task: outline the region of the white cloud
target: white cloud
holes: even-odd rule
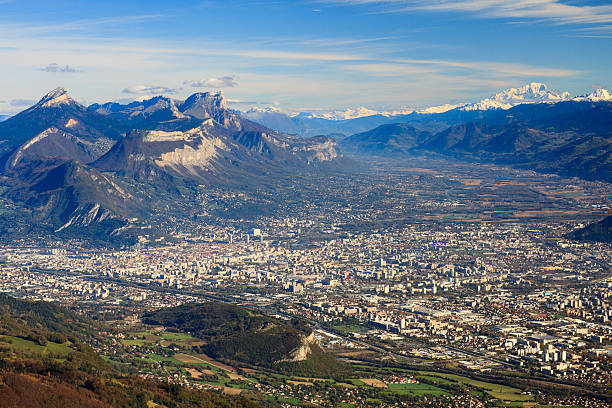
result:
[[[73,73],[82,72],[76,68],[73,67],[68,65],[62,66],[56,63],[52,63],[40,69],[46,72],[67,73]]]
[[[526,64],[522,64],[506,62],[474,61],[467,62],[465,61],[439,60],[400,59],[395,60],[400,63],[421,65],[435,67],[446,70],[450,69],[461,70],[472,72],[482,72],[502,77],[570,77],[581,73],[581,71],[568,69],[545,67],[538,67]]]
[[[222,88],[233,87],[238,85],[236,81],[238,76],[233,75],[229,76],[224,76],[217,78],[212,78],[201,80],[185,80],[182,85],[187,85],[194,88]]]
[[[146,85],[138,85],[132,87],[126,88],[122,90],[122,93],[131,94],[147,95],[154,94],[176,94],[181,89],[175,89],[167,87],[162,86]]]
[[[595,6],[571,4],[557,0],[320,0],[325,3],[352,5],[377,5],[388,11],[397,12],[407,12],[416,10],[438,12],[465,12],[472,13],[479,17],[494,18],[533,19],[546,20],[561,24],[603,24],[612,22],[612,5],[599,5]]]

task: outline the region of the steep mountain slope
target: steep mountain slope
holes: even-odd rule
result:
[[[420,131],[409,125],[405,124],[390,124],[380,126],[370,131],[356,134],[342,140],[340,143],[342,150],[351,153],[388,156],[406,154],[432,135],[428,132]]]
[[[71,160],[78,160],[84,162],[89,162],[98,157],[99,149],[95,142],[91,142],[80,138],[72,134],[54,127],[50,127],[20,146],[9,155],[5,165],[5,170],[11,169],[32,161],[43,158],[53,158]]]
[[[481,121],[454,126],[437,134],[421,145],[422,149],[453,155],[462,158],[475,159],[510,164],[539,171],[556,173],[567,176],[575,176],[592,180],[612,181],[612,103],[566,102],[555,104],[520,105],[508,111],[500,112]]]
[[[254,181],[258,177],[268,176],[285,171],[294,171],[308,167],[315,168],[329,164],[333,166],[342,159],[335,142],[325,137],[306,139],[285,135],[273,131],[257,130],[244,130],[248,126],[255,129],[262,127],[223,112],[219,118],[226,124],[222,125],[210,117],[197,127],[186,131],[133,131],[92,165],[103,171],[111,171],[143,181],[153,182],[168,175],[182,177],[204,183],[241,183]]]
[[[123,125],[111,118],[91,111],[73,100],[64,88],[57,88],[46,95],[36,104],[28,109],[0,123],[0,168],[5,168],[12,158],[14,162],[7,167],[14,167],[20,160],[49,157],[80,160],[85,159],[95,159],[107,151],[115,141],[121,138],[125,130]],[[16,155],[20,157],[15,160]]]
[[[192,117],[203,120],[212,119],[226,129],[243,130],[243,124],[240,117],[229,109],[223,93],[220,90],[219,92],[195,93],[185,100],[179,107],[181,112]]]
[[[31,162],[29,166],[22,166],[11,180],[10,188],[4,195],[14,200],[25,203],[34,210],[34,219],[55,226],[58,231],[104,224],[111,228],[115,228],[123,223],[121,219],[143,214],[143,209],[129,192],[110,178],[77,161],[48,160]]]
[[[206,93],[195,93],[184,101],[178,101],[162,96],[158,96],[140,101],[135,101],[125,105],[111,102],[103,104],[93,104],[88,107],[89,111],[108,116],[122,122],[128,127],[133,129],[150,130],[183,131],[196,127],[204,120],[213,119],[223,127],[230,129],[241,130],[243,124],[241,118],[228,108],[223,92],[208,92]]]
[[[26,212],[32,223],[62,234],[70,232],[98,239],[111,238],[132,218],[144,219],[162,207],[164,200],[183,198],[180,216],[199,211],[191,206],[197,184],[245,186],[309,170],[335,169],[345,162],[334,141],[325,137],[305,139],[276,132],[241,117],[229,110],[222,93],[199,93],[178,104],[169,98],[159,97],[125,106],[109,104],[88,110],[72,100],[64,89],[59,88],[47,95],[33,107],[10,119],[7,126],[0,128],[8,135],[3,141],[2,183],[4,197],[27,208]],[[122,138],[119,129],[134,129]]]

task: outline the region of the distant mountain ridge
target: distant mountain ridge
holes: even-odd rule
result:
[[[417,133],[415,128],[386,125],[342,140],[342,146],[346,151],[369,155],[378,155],[394,151],[407,155],[431,152],[464,160],[491,162],[584,179],[612,182],[612,102],[589,102],[568,101],[552,104],[522,104],[508,110],[494,111],[478,119],[455,125],[436,133]],[[397,151],[398,143],[403,143],[403,150]]]
[[[348,153],[367,154],[378,156],[398,156],[403,154],[407,154],[422,143],[427,138],[431,137],[431,133],[426,131],[421,131],[407,124],[390,124],[384,125],[367,132],[359,133],[343,139],[340,143],[343,150]]]
[[[326,134],[351,131],[353,135],[303,137],[273,130],[242,116],[229,108],[222,92],[196,93],[182,102],[160,96],[123,105],[114,103],[85,107],[70,97],[65,89],[59,87],[45,95],[36,104],[0,124],[0,185],[3,197],[24,208],[33,225],[48,227],[51,232],[102,237],[120,239],[130,219],[142,220],[142,228],[150,228],[145,221],[154,214],[160,215],[180,202],[181,217],[200,213],[196,199],[202,188],[211,187],[246,189],[321,172],[348,171],[356,166],[342,153],[399,157],[426,152],[465,160],[490,162],[593,180],[612,181],[612,102],[608,101],[610,93],[602,89],[571,101],[549,102],[555,98],[566,98],[565,94],[555,94],[540,83],[495,96],[509,103],[536,97],[546,103],[522,103],[510,109],[453,109],[439,113],[412,113],[395,117],[377,115],[345,120],[310,118],[292,122],[297,129],[324,130]],[[273,108],[263,113],[278,114]]]
[[[437,116],[450,112],[469,111],[478,112],[482,115],[499,110],[507,110],[522,104],[557,103],[572,100],[569,92],[561,92],[549,89],[545,84],[534,82],[518,88],[510,88],[475,103],[448,104],[413,110],[406,109],[398,111],[379,111],[361,107],[344,111],[286,113],[274,107],[264,108],[255,107],[241,113],[244,117],[269,127],[280,131],[308,136],[323,134],[339,133],[347,135],[363,132],[384,124],[399,123],[405,123],[412,124],[415,120],[422,124],[430,122],[438,123],[441,118]],[[597,102],[612,101],[612,95],[606,89],[599,89],[589,95],[578,97],[573,100]],[[435,133],[439,128],[432,127],[424,129]],[[461,122],[447,123],[453,125]]]

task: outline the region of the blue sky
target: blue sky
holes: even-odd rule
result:
[[[66,86],[74,97],[84,103],[129,99],[162,93],[179,99],[199,90],[222,89],[235,107],[275,105],[288,110],[336,109],[361,106],[379,109],[409,108],[479,100],[501,89],[534,81],[547,83],[551,88],[583,95],[598,86],[612,87],[612,1],[551,0],[306,0],[284,1],[249,0],[203,1],[119,1],[59,0],[51,1],[0,0],[0,112],[15,112],[56,86]]]

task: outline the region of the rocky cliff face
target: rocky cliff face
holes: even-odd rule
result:
[[[318,342],[315,337],[314,332],[311,332],[308,336],[304,335],[301,340],[301,344],[295,349],[291,352],[289,358],[278,361],[279,362],[294,362],[305,361],[310,353],[313,346],[318,347]]]

